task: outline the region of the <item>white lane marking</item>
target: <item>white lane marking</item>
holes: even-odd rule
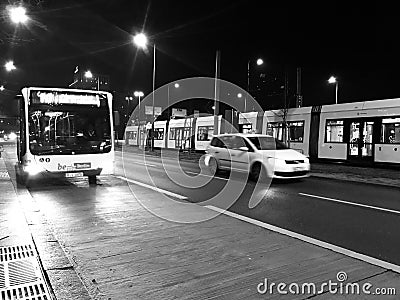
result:
[[[132,163],[139,164],[141,165],[153,167],[158,167],[158,166],[154,164],[150,164],[142,161],[131,160],[133,161],[128,163]]]
[[[121,176],[113,176],[115,177],[129,182],[146,188],[151,189],[158,192],[177,198],[177,199],[186,200],[188,199],[188,197],[165,190],[151,185],[147,184]]]
[[[229,179],[216,176],[204,174],[194,172],[190,171],[183,171],[186,173],[195,175],[199,175],[207,177],[210,177],[223,180],[228,181]]]
[[[209,205],[204,207],[206,207],[210,209],[232,217],[275,232],[292,237],[311,244],[351,257],[374,265],[400,273],[400,266],[369,256],[341,247],[325,242],[291,231],[285,229],[244,216]]]
[[[377,207],[363,204],[350,202],[342,200],[320,196],[309,194],[303,193],[299,193],[299,195],[315,198],[340,203],[349,205],[362,207],[385,212],[391,213],[400,214],[400,211],[393,210],[380,207]]]

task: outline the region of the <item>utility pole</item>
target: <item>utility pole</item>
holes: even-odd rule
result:
[[[299,66],[297,69],[297,79],[296,98],[296,106],[297,108],[302,107],[303,104],[302,103],[301,86],[301,69]]]
[[[221,54],[220,50],[216,50],[215,70],[215,75],[214,94],[214,135],[217,135],[219,130],[218,125],[219,103],[219,93],[220,85],[219,87],[220,67],[220,60]]]

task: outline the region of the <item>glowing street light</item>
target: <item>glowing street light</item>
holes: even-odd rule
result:
[[[4,66],[7,71],[9,72],[16,69],[16,68],[13,61],[10,61],[6,62]]]
[[[4,85],[1,85],[0,87],[0,91],[4,91],[5,89]]]
[[[143,49],[146,48],[148,41],[147,36],[143,33],[138,33],[140,34],[137,34],[133,37],[133,41],[136,46]]]
[[[9,16],[12,22],[16,24],[23,23],[24,23],[28,20],[28,16],[26,14],[26,10],[25,8],[21,6],[16,6],[18,7],[11,7],[7,10],[9,10]]]
[[[259,66],[263,64],[263,61],[260,57],[259,60],[258,58],[256,62],[258,66]]]
[[[331,84],[335,84],[335,102],[337,105],[338,101],[338,81],[336,77],[332,76],[328,79],[328,83]]]

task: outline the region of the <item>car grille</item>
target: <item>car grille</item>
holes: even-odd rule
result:
[[[308,174],[310,172],[308,171],[296,171],[292,172],[275,172],[276,177],[277,176],[284,177],[291,177],[304,176]]]
[[[304,163],[304,160],[285,160],[286,164],[295,164]]]

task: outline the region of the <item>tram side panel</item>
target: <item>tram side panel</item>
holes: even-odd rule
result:
[[[303,107],[301,108],[294,108],[288,109],[286,117],[287,129],[287,140],[291,148],[300,152],[308,156],[309,154],[309,144],[311,124],[311,107]],[[283,135],[283,128],[284,110],[274,110],[272,111],[265,111],[262,126],[262,133],[274,136],[274,137],[283,142],[286,139]]]
[[[181,119],[171,119],[168,126],[167,147],[170,149],[189,149],[191,146],[191,137],[193,129],[192,126],[193,118],[183,118]]]
[[[321,116],[319,132],[319,141],[318,157],[322,159],[326,159],[346,161],[356,161],[399,164],[400,162],[400,99],[388,99],[384,100],[358,102],[323,106],[321,112]]]

